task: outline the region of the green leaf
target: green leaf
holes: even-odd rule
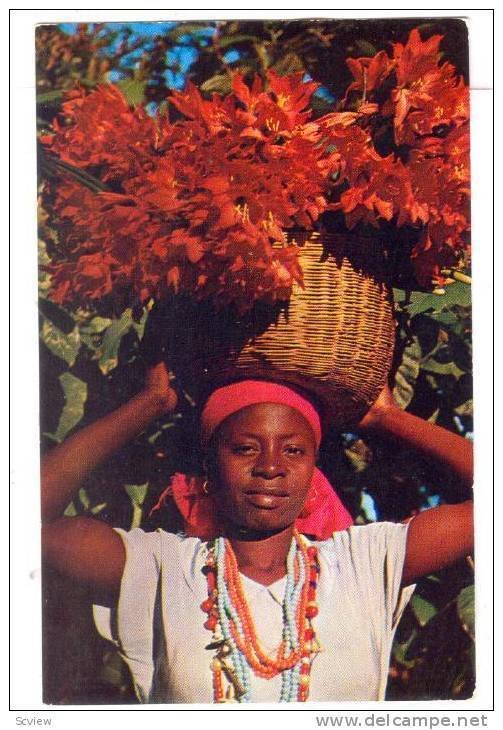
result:
[[[101,333],[114,322],[112,319],[96,316],[91,319],[91,320],[81,327],[81,332],[83,331],[90,334],[96,334]]]
[[[66,372],[59,377],[65,396],[65,402],[54,437],[60,442],[65,438],[69,431],[75,427],[83,417],[85,403],[87,399],[87,384],[70,373]]]
[[[88,510],[90,506],[90,501],[86,491],[85,488],[80,488],[78,493],[79,499],[81,503],[85,510]]]
[[[106,375],[117,366],[119,350],[122,338],[128,333],[131,328],[135,330],[140,340],[143,335],[145,325],[148,315],[148,308],[145,309],[139,322],[135,321],[132,316],[132,308],[126,308],[119,319],[113,320],[107,320],[97,317],[98,322],[88,330],[84,327],[84,336],[85,342],[95,350],[101,372]],[[111,323],[105,329],[101,329],[107,321]],[[96,329],[93,335],[92,329]]]
[[[456,603],[458,617],[465,632],[470,636],[472,640],[475,640],[475,588],[473,584],[464,588],[458,595]]]
[[[427,311],[432,310],[435,312],[440,312],[452,306],[457,305],[467,307],[471,306],[471,286],[460,282],[456,282],[446,286],[444,295],[420,292],[411,292],[409,302],[406,306],[407,310],[411,316]],[[406,299],[406,292],[396,288],[393,290],[395,301],[401,305]]]
[[[374,45],[367,41],[363,39],[358,39],[360,40],[356,40],[355,44],[358,49],[364,56],[371,57],[376,55],[377,51]]]
[[[218,42],[219,48],[226,48],[238,44],[247,42],[252,43],[260,43],[260,39],[258,37],[248,34],[230,34],[230,35],[219,38]]]
[[[46,104],[52,102],[61,100],[63,96],[64,90],[54,90],[47,92],[43,93],[36,96],[36,104]]]
[[[280,75],[286,75],[298,71],[303,71],[305,67],[303,62],[300,57],[295,54],[290,52],[281,57],[272,67],[274,71]]]
[[[43,173],[49,176],[58,176],[62,173],[71,175],[72,178],[95,193],[109,190],[109,188],[97,178],[90,174],[86,171],[61,160],[52,154],[46,154],[42,146],[38,144],[38,158],[40,169]]]
[[[405,409],[409,404],[413,398],[415,386],[420,370],[420,365],[422,353],[420,345],[416,337],[414,338],[410,345],[407,346],[402,357],[402,361],[395,375],[395,383],[393,389],[393,397],[400,408]]]
[[[142,508],[148,489],[148,482],[140,485],[125,485],[125,489],[129,497],[130,497],[133,509],[133,515],[130,530],[141,525],[143,515]]]
[[[416,638],[417,634],[417,630],[413,630],[407,640],[403,642],[395,642],[393,646],[393,656],[396,662],[409,669],[413,668],[415,664],[415,660],[411,660],[407,659],[407,653],[411,645]]]
[[[139,106],[143,104],[145,100],[145,95],[146,81],[138,79],[124,79],[117,82],[116,84],[121,90],[130,106]]]
[[[351,444],[344,452],[349,461],[356,472],[360,472],[366,469],[372,458],[372,453],[370,449],[362,439],[358,439]]]
[[[469,399],[464,403],[454,408],[455,414],[461,416],[473,416],[473,400]]]
[[[90,510],[90,512],[94,515],[99,514],[108,505],[105,503],[100,503],[100,504],[93,506]]]
[[[76,516],[80,514],[90,514],[95,515],[100,513],[107,505],[106,501],[96,505],[92,505],[88,494],[86,488],[80,488],[78,492],[78,501],[77,506],[74,500],[64,512],[65,516]]]
[[[430,358],[421,365],[423,371],[440,375],[452,375],[457,379],[463,375],[464,371],[459,368],[454,362],[440,363],[433,358]]]
[[[112,319],[96,316],[80,325],[80,333],[82,342],[92,350],[99,351],[102,346],[104,333],[113,323]]]
[[[228,94],[231,90],[231,78],[229,74],[225,73],[223,74],[217,74],[212,77],[204,82],[200,87],[202,91],[220,94]]]
[[[192,23],[181,23],[176,27],[163,34],[166,37],[173,39],[177,41],[182,36],[189,35],[193,35],[197,37],[199,32],[206,29],[212,25],[209,23]]]
[[[174,413],[170,415],[169,420],[164,421],[158,430],[152,434],[148,436],[148,442],[153,445],[163,434],[167,430],[173,428],[176,424],[182,417],[182,413]]]
[[[50,264],[51,260],[47,252],[47,245],[45,241],[41,239],[38,239],[38,257],[39,265],[45,265]]]
[[[129,330],[133,325],[132,314],[132,310],[129,308],[125,310],[120,319],[113,321],[111,325],[105,330],[101,346],[99,349],[99,366],[103,374],[107,374],[117,366],[120,343],[122,338]]]
[[[48,319],[44,317],[41,333],[41,338],[44,343],[52,353],[66,362],[70,367],[75,363],[81,344],[78,327],[75,327],[69,334],[65,334]]]
[[[76,510],[74,502],[72,501],[65,510],[64,512],[64,516],[73,517],[77,516],[77,510]]]
[[[460,337],[464,338],[471,330],[471,306],[467,307],[463,307],[459,305],[455,305],[435,314],[435,320],[446,327]]]
[[[424,627],[437,613],[436,607],[428,601],[423,598],[418,594],[414,594],[411,599],[410,604],[416,618],[421,627]]]
[[[128,484],[124,485],[125,490],[133,503],[138,506],[142,506],[146,496],[148,489],[148,481],[147,483],[138,485],[132,484]]]
[[[50,258],[47,252],[47,246],[44,240],[38,239],[38,260],[39,264],[38,273],[38,288],[41,297],[46,296],[50,289],[51,285],[51,276],[49,272],[42,269],[41,267],[50,263]]]

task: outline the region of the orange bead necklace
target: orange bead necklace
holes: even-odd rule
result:
[[[250,669],[258,677],[269,679],[281,673],[282,679],[280,702],[306,701],[308,697],[311,665],[315,655],[320,650],[312,623],[318,612],[316,593],[319,571],[319,565],[316,546],[307,546],[302,537],[295,530],[287,561],[287,577],[283,605],[283,633],[281,642],[273,656],[269,656],[261,646],[244,592],[236,558],[229,541],[219,537],[209,548],[205,569],[207,579],[208,597],[200,606],[208,616],[204,626],[213,633],[213,640],[207,648],[216,649],[216,655],[212,662],[214,702],[235,701],[246,702],[251,700]],[[224,677],[228,682],[228,688],[224,690]]]

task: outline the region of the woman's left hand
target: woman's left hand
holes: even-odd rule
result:
[[[400,410],[393,398],[393,396],[388,384],[386,384],[377,398],[365,415],[358,424],[358,428],[363,431],[370,430],[379,427],[380,423],[388,414],[394,410]]]
[[[390,389],[386,386],[357,427],[362,431],[374,431],[381,436],[397,442],[401,448],[416,450],[432,463],[437,463],[439,470],[448,472],[450,476],[454,476],[461,488],[471,487],[473,478],[473,447],[470,441],[442,427],[424,420],[402,409],[395,403]]]

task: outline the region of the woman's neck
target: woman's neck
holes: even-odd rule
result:
[[[283,577],[286,573],[286,561],[293,535],[293,526],[289,526],[280,532],[265,536],[238,533],[228,537],[233,549],[240,572],[255,581],[264,585],[269,585]]]

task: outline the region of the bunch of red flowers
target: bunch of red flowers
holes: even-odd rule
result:
[[[52,297],[56,302],[86,301],[131,287],[139,301],[161,296],[169,286],[203,296],[215,295],[221,303],[236,301],[241,308],[249,307],[255,299],[287,298],[294,280],[301,280],[296,247],[285,242],[283,230],[295,226],[310,228],[327,206],[326,197],[331,175],[337,168],[338,154],[326,152],[319,126],[309,121],[311,112],[307,108],[317,83],[303,83],[301,74],[281,78],[270,71],[267,92],[257,78],[250,89],[237,74],[233,81],[233,93],[224,98],[216,96],[207,102],[191,83],[185,92],[174,92],[170,100],[185,117],[172,123],[167,116],[150,117],[143,109],[131,110],[118,88],[104,86],[89,94],[75,92],[66,100],[53,135],[43,140],[61,160],[96,176],[111,189],[95,194],[68,177],[56,188],[54,206],[61,236],[65,243],[64,257],[52,264]]]
[[[141,108],[132,110],[116,86],[103,86],[90,93],[79,90],[70,93],[43,144],[61,160],[98,178],[106,189],[96,194],[68,175],[54,188],[51,203],[60,241],[51,261],[52,297],[55,302],[85,304],[88,299],[126,295],[138,303],[161,297],[170,287],[247,309],[256,300],[287,299],[294,281],[302,281],[296,246],[287,243],[283,231],[293,227],[310,229],[327,209],[343,211],[349,229],[359,223],[377,225],[383,221],[418,227],[418,242],[413,253],[420,283],[428,283],[467,246],[464,235],[468,227],[468,95],[450,63],[439,64],[439,35],[423,43],[415,30],[406,45],[394,44],[391,57],[383,51],[374,57],[347,60],[355,81],[348,87],[343,109],[313,120],[309,105],[318,85],[297,73],[283,78],[269,71],[266,90],[257,76],[249,87],[240,75],[234,76],[231,94],[206,100],[190,82],[184,92],[173,92],[170,101],[183,117],[172,122],[167,115],[150,116]],[[385,154],[379,147],[388,124],[394,147]]]
[[[450,63],[440,64],[439,45],[443,37],[436,35],[422,43],[418,30],[412,30],[406,45],[393,44],[391,57],[383,50],[371,58],[348,59],[347,63],[354,78],[346,92],[345,105],[353,110],[330,114],[319,120],[320,126],[328,130],[340,154],[341,176],[332,208],[343,211],[349,229],[362,222],[377,226],[383,221],[392,221],[396,226],[411,225],[418,229],[417,242],[412,252],[417,281],[423,286],[442,282],[441,269],[457,263],[468,248],[469,212],[469,97],[467,88]]]

